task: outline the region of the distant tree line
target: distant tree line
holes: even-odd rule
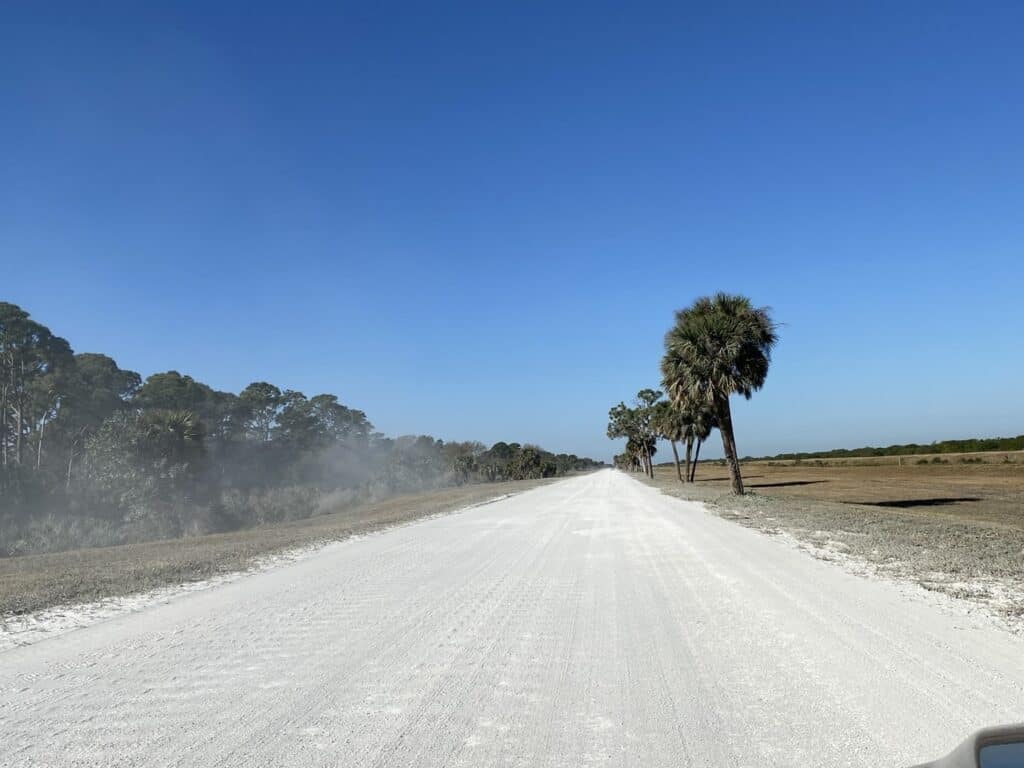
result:
[[[866,447],[851,449],[835,449],[827,451],[786,453],[763,457],[764,460],[792,460],[900,456],[924,454],[948,454],[982,452],[1024,451],[1024,435],[1015,437],[983,438],[948,440],[924,444],[913,443],[892,445],[885,447]],[[746,456],[745,460],[757,460]]]
[[[333,394],[308,395],[257,381],[237,393],[218,391],[174,370],[145,378],[99,353],[74,353],[69,343],[11,303],[0,303],[0,556],[221,531],[303,517],[392,494],[457,484],[558,476],[599,466],[598,462],[568,454],[553,454],[534,445],[499,442],[489,448],[478,442],[445,442],[426,435],[390,438],[376,432],[364,412],[344,404]]]

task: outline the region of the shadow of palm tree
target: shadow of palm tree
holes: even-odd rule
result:
[[[694,482],[712,482],[721,481],[728,482],[732,479],[728,475],[720,476],[701,477],[698,475]],[[744,474],[743,479],[745,484],[748,479],[754,479],[763,477],[763,475],[749,475]],[[701,470],[698,467],[698,472]]]
[[[965,502],[977,502],[983,500],[979,497],[941,497],[937,498],[917,499],[907,499],[880,501],[845,501],[842,503],[894,508],[906,508],[939,506],[948,505]]]
[[[827,480],[801,480],[797,481],[791,481],[768,483],[752,484],[748,484],[748,487],[753,488],[768,488],[775,487],[800,486],[831,482]]]

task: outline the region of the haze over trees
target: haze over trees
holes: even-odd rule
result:
[[[177,371],[158,372],[144,380],[102,353],[74,353],[70,344],[11,303],[0,303],[0,556],[204,533],[301,518],[393,494],[458,484],[556,476],[601,466],[598,462],[568,454],[553,454],[533,445],[499,442],[489,448],[478,442],[445,442],[429,436],[388,437],[376,431],[365,413],[342,403],[334,394],[307,395],[262,381],[251,383],[239,393],[218,391]]]
[[[667,401],[659,401],[660,391],[652,400],[649,394],[655,390],[641,390],[633,410],[621,403],[609,412],[608,437],[627,437],[626,451],[615,458],[616,466],[632,469],[639,467],[652,474],[648,441],[659,437],[671,441],[678,476],[682,482],[693,482],[701,445],[716,427],[720,432],[734,493],[743,495],[744,491],[731,413],[730,398],[738,393],[748,399],[765,383],[777,335],[768,308],[756,308],[747,297],[718,292],[715,296],[698,298],[690,307],[677,311],[674,325],[665,336],[665,351],[660,368]],[[676,444],[685,443],[685,475],[681,470]],[[695,443],[696,452],[691,461],[691,450]]]

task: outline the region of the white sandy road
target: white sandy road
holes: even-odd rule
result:
[[[32,645],[0,652],[0,765],[503,766],[900,766],[939,755],[976,726],[1024,718],[1024,642],[978,618],[909,595],[891,584],[860,578],[755,531],[715,518],[699,506],[668,498],[620,473],[607,471],[543,487],[493,504],[334,546],[304,560]]]

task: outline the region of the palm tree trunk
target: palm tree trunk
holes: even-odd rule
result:
[[[689,482],[695,482],[695,474],[699,457],[702,440],[698,440],[696,444],[696,450],[691,470],[690,469]]]
[[[674,460],[677,476],[680,482],[684,482],[680,466],[679,458],[675,439],[670,441],[673,450]]]
[[[732,490],[735,495],[744,495],[744,490],[739,463],[736,451],[729,400],[727,396],[719,404],[717,410],[719,417],[719,429],[723,442],[723,447],[730,473]]]
[[[686,452],[685,456],[686,462],[686,480],[683,482],[688,482],[691,474],[691,458],[693,443],[693,437],[689,435],[686,439]]]

